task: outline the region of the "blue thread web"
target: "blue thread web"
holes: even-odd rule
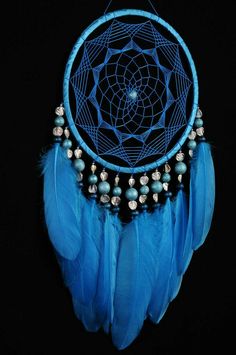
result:
[[[179,131],[187,125],[187,116],[186,111],[188,95],[192,83],[183,67],[180,52],[180,45],[165,38],[153,25],[151,21],[137,24],[124,23],[114,19],[107,29],[95,38],[84,42],[82,55],[78,67],[71,77],[70,82],[73,88],[75,101],[75,124],[86,142],[94,152],[105,160],[112,162],[114,156],[121,166],[134,167],[141,166],[147,158],[157,159],[168,152],[171,142]]]

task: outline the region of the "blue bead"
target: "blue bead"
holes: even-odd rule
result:
[[[179,175],[184,175],[182,174],[186,173],[187,169],[187,167],[185,163],[183,162],[177,162],[175,166],[175,172]]]
[[[195,127],[199,128],[203,126],[203,120],[201,118],[197,118],[194,123]]]
[[[65,121],[63,117],[59,116],[57,117],[56,117],[54,121],[56,127],[57,125],[59,127],[64,125]]]
[[[113,195],[116,196],[120,196],[122,193],[122,189],[118,186],[117,186],[113,188]]]
[[[74,162],[74,166],[76,170],[80,172],[84,170],[85,168],[85,164],[83,160],[81,159],[75,159]]]
[[[72,141],[68,139],[65,139],[62,144],[63,148],[68,149],[70,149],[72,146]]]
[[[104,181],[100,182],[98,186],[98,191],[99,189],[100,194],[108,194],[110,191],[110,185],[107,181]]]
[[[159,181],[154,181],[153,183],[152,181],[151,188],[152,192],[155,193],[159,193],[163,190],[163,186],[161,182]]]
[[[147,195],[149,192],[149,187],[146,185],[145,185],[141,187],[140,190],[140,194],[145,195]]]
[[[164,182],[168,182],[166,183],[170,182],[171,178],[171,175],[168,173],[164,173],[162,176],[162,181]]]
[[[88,180],[89,184],[93,185],[97,183],[98,179],[98,178],[95,174],[91,174],[88,178]]]
[[[137,199],[138,197],[138,191],[134,188],[128,188],[130,189],[126,190],[125,195],[128,200],[133,201]]]
[[[196,148],[197,144],[195,140],[189,140],[188,144],[188,148],[192,150],[194,150]]]

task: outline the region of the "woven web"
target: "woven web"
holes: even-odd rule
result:
[[[174,137],[187,123],[186,110],[188,94],[192,83],[183,67],[180,52],[180,45],[164,38],[154,26],[151,21],[137,24],[127,24],[114,19],[107,29],[95,38],[84,42],[80,60],[70,79],[75,98],[75,123],[82,137],[94,152],[104,159],[111,162],[115,157],[122,166],[132,167],[141,166],[150,156],[153,160],[166,154]]]

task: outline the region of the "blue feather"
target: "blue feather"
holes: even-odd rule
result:
[[[161,208],[154,212],[154,216],[158,219],[159,229],[159,235],[157,235],[158,242],[158,253],[156,256],[156,275],[155,284],[153,289],[152,296],[148,309],[148,314],[150,318],[154,323],[158,323],[163,316],[168,306],[169,302],[169,289],[171,280],[172,266],[174,261],[173,232],[173,221],[171,201],[167,198],[165,205]]]
[[[44,194],[45,216],[50,239],[54,247],[59,254],[65,258],[72,260],[76,258],[80,250],[81,244],[81,238],[79,226],[80,222],[80,215],[78,207],[78,189],[76,185],[76,174],[71,164],[71,162],[66,156],[64,149],[59,146],[57,143],[43,158],[42,165],[43,165],[44,183]]]
[[[215,180],[214,167],[211,153],[211,149],[209,143],[201,142],[196,149],[196,153],[193,159],[191,169],[191,181],[190,181],[192,192],[192,227],[193,235],[192,248],[195,250],[201,246],[204,242],[209,231],[213,215],[214,208],[215,194]]]
[[[152,293],[155,275],[156,257],[156,251],[153,225],[148,224],[150,215],[145,212],[124,227],[122,234],[118,259],[116,285],[114,301],[114,317],[112,327],[112,338],[114,343],[118,349],[124,349],[135,339],[139,332],[146,317],[147,309]]]

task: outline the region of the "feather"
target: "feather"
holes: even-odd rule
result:
[[[215,194],[215,182],[214,167],[211,153],[211,149],[209,144],[205,142],[201,142],[196,149],[196,153],[193,159],[191,169],[191,177],[192,201],[193,206],[192,209],[192,221],[193,241],[192,248],[195,250],[201,246],[204,242],[209,231],[213,215],[214,208]]]
[[[169,302],[169,290],[171,278],[173,259],[174,261],[173,236],[173,222],[171,201],[168,197],[164,206],[164,207],[155,212],[153,212],[159,214],[157,215],[159,227],[159,234],[157,237],[158,241],[157,242],[159,246],[158,249],[158,253],[156,256],[156,277],[151,299],[148,309],[148,314],[153,323],[157,323],[161,320],[168,306]]]
[[[65,258],[72,260],[76,258],[79,252],[81,245],[81,238],[79,226],[80,220],[80,209],[78,205],[81,201],[78,201],[78,189],[76,185],[76,173],[71,164],[71,161],[66,157],[64,149],[59,146],[59,144],[55,144],[55,146],[44,156],[42,160],[44,179],[44,195],[45,217],[50,239],[57,252]]]
[[[112,338],[115,345],[118,349],[123,349],[129,345],[137,336],[141,328],[146,317],[147,309],[151,297],[155,273],[155,257],[156,251],[154,241],[154,228],[149,222],[150,215],[144,212],[124,227],[121,238],[117,269],[116,286],[114,300],[114,317],[112,327]]]

